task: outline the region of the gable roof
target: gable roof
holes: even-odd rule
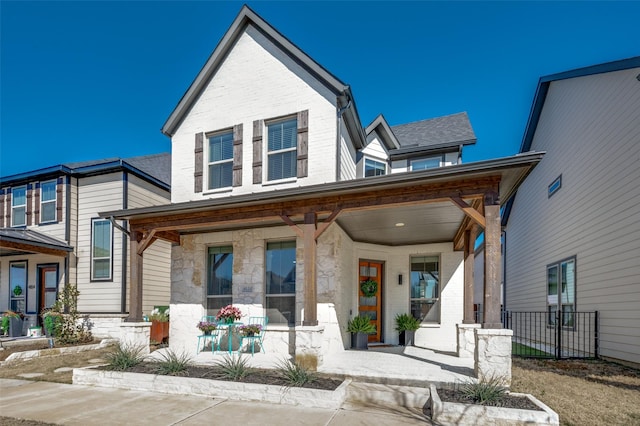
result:
[[[520,153],[530,152],[533,139],[536,132],[540,117],[549,89],[551,82],[568,79],[618,71],[640,67],[640,56],[629,58],[590,66],[544,76],[540,78],[536,90],[521,144]],[[515,196],[505,205],[502,220],[502,226],[506,226],[508,222]],[[638,78],[640,81],[640,74]]]
[[[171,175],[171,155],[167,153],[157,154],[133,157],[122,159],[117,157],[97,160],[67,163],[45,168],[4,177],[0,177],[0,185],[18,185],[34,179],[45,179],[63,174],[75,176],[88,176],[108,173],[118,170],[125,170],[170,191]]]
[[[365,137],[350,87],[344,83],[314,60],[263,19],[245,4],[200,71],[166,121],[161,129],[162,133],[170,137],[174,134],[182,121],[219,67],[225,59],[228,53],[245,30],[247,26],[252,25],[262,33],[292,59],[313,76],[321,82],[337,96],[338,102],[337,108],[344,108],[345,120],[352,138],[358,149],[365,145]]]
[[[383,144],[388,151],[391,150],[398,149],[400,146],[399,142],[395,135],[391,129],[388,123],[382,114],[380,114],[366,127],[365,132],[367,136],[375,130],[379,135]]]
[[[44,253],[62,255],[73,251],[73,248],[66,243],[55,238],[30,229],[8,228],[0,228],[0,256],[8,255],[23,254],[25,252]]]
[[[474,144],[477,140],[466,112],[461,112],[455,114],[423,120],[400,125],[392,126],[391,129],[396,136],[402,148],[418,146],[431,148],[436,147],[454,146]]]

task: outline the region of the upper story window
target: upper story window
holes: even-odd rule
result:
[[[51,180],[53,181],[42,182],[40,186],[40,190],[41,194],[40,199],[40,223],[52,222],[56,221],[56,180]]]
[[[364,176],[367,177],[385,175],[386,173],[386,164],[382,162],[366,158],[364,168]]]
[[[26,226],[26,195],[27,189],[26,185],[24,186],[12,188],[11,209],[12,207],[11,216],[11,226],[13,227]]]
[[[110,280],[112,276],[112,225],[110,221],[105,219],[94,219],[92,222],[91,269],[91,280]]]
[[[413,171],[424,170],[433,168],[437,168],[441,166],[443,162],[443,159],[440,155],[435,157],[431,157],[414,160],[411,161],[411,170]]]
[[[289,178],[297,176],[297,118],[289,118],[267,124],[267,180],[270,181]]]
[[[232,187],[233,171],[233,131],[208,136],[208,190],[228,187]]]

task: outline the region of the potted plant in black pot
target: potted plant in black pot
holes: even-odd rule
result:
[[[356,316],[348,322],[347,331],[351,333],[351,349],[361,349],[365,350],[368,349],[368,335],[376,333],[376,328],[371,322],[369,316]]]
[[[2,317],[1,324],[2,331],[10,337],[18,337],[22,335],[22,333],[24,314],[21,312],[15,312],[9,310],[4,313]]]
[[[418,319],[414,318],[413,316],[406,313],[396,315],[395,320],[396,325],[395,329],[399,332],[399,344],[403,346],[413,346],[414,344],[415,331],[420,327],[420,323]]]

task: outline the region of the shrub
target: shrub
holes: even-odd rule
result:
[[[185,375],[189,372],[187,370],[191,362],[191,358],[187,354],[183,353],[179,355],[171,350],[167,350],[167,352],[162,354],[162,360],[156,363],[156,373],[163,375],[178,376]]]
[[[460,387],[459,391],[463,394],[464,398],[475,404],[485,405],[500,406],[503,399],[507,394],[507,388],[503,386],[503,379],[498,377],[497,378],[483,379],[476,383],[472,382],[466,383]]]
[[[290,386],[294,386],[301,387],[308,383],[314,382],[317,378],[315,373],[301,366],[295,362],[290,360],[283,360],[276,368],[279,374],[288,382]]]
[[[106,353],[105,358],[108,364],[106,369],[116,371],[124,371],[131,367],[138,365],[144,360],[143,350],[143,346],[137,345],[126,345],[118,344],[112,352]]]
[[[248,366],[248,359],[241,355],[237,356],[225,355],[222,359],[215,364],[220,368],[221,372],[221,376],[229,380],[237,381],[241,379],[247,375],[251,370]]]

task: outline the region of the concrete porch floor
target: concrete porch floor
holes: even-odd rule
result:
[[[429,383],[445,387],[474,380],[474,362],[472,358],[459,358],[455,355],[441,353],[420,347],[386,346],[377,347],[372,345],[368,350],[347,350],[325,356],[324,363],[319,367],[318,372],[344,377],[350,377],[357,381],[372,383],[413,386],[424,386]],[[286,358],[283,354],[265,353],[245,354],[251,367],[260,368],[274,368]],[[210,350],[193,354],[193,363],[206,365],[215,363],[223,358],[226,352],[217,352],[213,355]],[[152,353],[150,357],[159,359],[167,349],[162,349]]]

